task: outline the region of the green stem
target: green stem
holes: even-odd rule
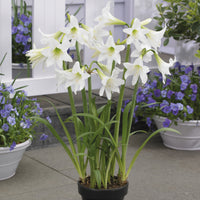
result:
[[[139,81],[137,81],[136,85],[135,85],[133,94],[132,98],[132,102],[131,107],[129,120],[128,131],[129,135],[131,133],[131,129],[133,120],[134,109],[135,111],[136,100],[137,92],[139,84]]]
[[[123,167],[121,171],[122,179],[122,181],[125,181],[126,179],[126,157],[128,145],[131,131],[132,124],[133,118],[134,108],[135,110],[136,98],[137,92],[139,81],[137,81],[136,85],[135,85],[133,94],[131,104],[130,111],[128,115],[128,127],[125,133],[122,133],[126,135],[123,136],[122,147],[122,156],[121,158]]]
[[[123,100],[124,92],[125,88],[125,84],[123,85],[122,85],[120,89],[120,93],[118,101],[116,115],[116,119],[117,123],[115,124],[114,135],[114,137],[117,144],[118,142],[119,131],[120,123],[121,111]],[[126,57],[125,62],[128,62],[129,61],[130,51],[130,45],[128,45],[127,48]],[[126,70],[124,67],[123,78],[124,80],[124,76],[126,71]]]
[[[76,47],[77,59],[79,62],[81,66],[81,58],[80,54],[79,45],[77,41],[76,42]]]
[[[118,145],[119,131],[120,125],[121,111],[123,100],[124,93],[125,87],[125,85],[126,84],[122,85],[120,89],[120,93],[118,101],[116,115],[116,119],[117,123],[115,123],[114,132],[114,139],[116,144]],[[130,53],[130,45],[128,45],[127,48],[125,62],[128,62],[129,61]],[[113,169],[113,174],[114,176],[115,162],[115,157],[113,160],[111,169]],[[124,79],[126,78],[124,78],[126,70],[124,67],[123,78]]]

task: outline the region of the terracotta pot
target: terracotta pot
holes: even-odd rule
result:
[[[107,189],[96,189],[90,188],[85,186],[79,182],[78,183],[78,189],[79,193],[82,197],[82,200],[123,200],[125,195],[127,194],[128,190],[128,182],[123,186],[119,188]]]

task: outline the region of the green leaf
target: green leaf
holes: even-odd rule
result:
[[[155,26],[155,30],[157,31],[161,31],[162,29],[162,27],[160,26]]]
[[[94,170],[94,173],[97,185],[98,189],[102,188],[101,187],[101,174],[99,170]]]
[[[167,46],[169,42],[169,38],[167,38],[166,40],[165,38],[163,45],[166,46]]]
[[[126,174],[126,178],[128,178],[128,176],[137,158],[141,151],[145,146],[151,138],[157,134],[161,133],[159,132],[167,131],[174,132],[178,134],[180,134],[180,132],[174,129],[170,128],[162,128],[160,129],[159,129],[153,132],[143,143],[136,152],[133,157],[129,166]]]
[[[166,12],[168,13],[164,14],[164,16],[166,19],[170,19],[174,17],[174,13],[170,12]]]
[[[4,61],[7,54],[8,53],[5,53],[0,63],[0,67]]]

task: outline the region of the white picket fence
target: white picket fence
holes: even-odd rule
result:
[[[33,6],[32,10],[33,16],[33,31],[32,29],[33,37],[33,43],[37,46],[35,47],[40,47],[40,40],[41,36],[38,31],[39,27],[44,33],[52,33],[57,31],[57,30],[65,25],[65,7],[67,6],[72,14],[81,4],[82,6],[81,10],[78,14],[80,18],[84,18],[84,22],[88,25],[92,25],[94,17],[101,13],[101,9],[107,4],[107,0],[64,0],[33,0]],[[7,54],[6,59],[1,67],[0,72],[4,74],[1,79],[3,82],[8,83],[12,82],[11,43],[11,0],[0,0],[0,60],[6,52]],[[53,94],[51,93],[63,92],[62,89],[58,89],[53,68],[43,69],[41,65],[40,67],[35,67],[32,71],[32,78],[17,79],[15,85],[17,87],[25,85],[28,85],[27,90],[29,96],[36,95]],[[113,2],[114,6],[113,14],[115,12],[116,16],[123,20],[130,21],[133,16],[133,10],[134,0],[116,0]],[[121,32],[119,31],[120,27],[115,27],[116,31],[116,37],[123,36],[118,34]],[[84,59],[86,63],[89,57],[88,52],[84,52]],[[94,87],[94,88],[98,88],[98,82]]]
[[[94,18],[99,15],[102,9],[106,4],[109,0],[31,0],[26,0],[26,1],[30,7],[32,2],[32,15],[33,19],[32,23],[33,27],[32,33],[33,37],[33,42],[37,48],[40,47],[40,42],[41,36],[38,30],[39,28],[45,33],[53,33],[65,25],[65,18],[66,6],[72,15],[78,8],[81,4],[82,7],[80,11],[77,16],[79,19],[83,19],[83,23],[92,26],[94,22]],[[11,0],[0,0],[0,60],[6,52],[7,54],[6,58],[0,69],[0,72],[5,75],[0,79],[6,83],[11,83],[12,81],[11,44]],[[44,69],[41,65],[32,69],[32,78],[17,79],[15,85],[17,87],[25,85],[29,86],[26,88],[29,96],[38,95],[51,94],[65,91],[61,88],[58,88],[53,68]],[[148,0],[142,0],[142,7],[140,7],[141,0],[112,0],[113,5],[112,13],[118,18],[130,23],[134,16],[141,17],[141,13],[145,11],[145,14],[142,14],[143,17],[151,17],[153,3]],[[118,26],[114,26],[114,34],[115,38],[123,38],[122,27]],[[84,51],[84,63],[89,63],[90,55],[90,51]],[[93,88],[99,88],[100,82],[95,80],[93,84]],[[149,15],[147,14],[149,11]]]

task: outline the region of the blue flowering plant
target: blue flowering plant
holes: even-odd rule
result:
[[[27,63],[28,61],[27,57],[25,55],[27,51],[31,49],[32,45],[32,12],[28,10],[27,9],[26,2],[22,1],[21,0],[20,6],[17,6],[15,0],[13,0],[12,3],[13,10],[12,25],[12,62],[15,63]],[[18,11],[19,9],[20,7],[20,11]]]
[[[26,92],[22,88],[14,89],[13,84],[8,86],[1,82],[0,87],[0,147],[10,147],[10,150],[13,150],[17,144],[24,142],[29,139],[32,139],[35,132],[34,128],[38,123],[32,118],[35,116],[40,116],[42,113],[42,108],[40,108],[40,104],[38,103],[37,99],[33,98],[32,99],[28,98]],[[42,135],[42,139],[46,136]]]
[[[171,74],[167,76],[165,83],[160,72],[154,72],[153,74],[149,74],[149,79],[147,83],[142,87],[140,87],[137,93],[137,105],[135,109],[135,120],[137,121],[140,115],[146,116],[145,120],[150,128],[152,124],[151,118],[155,115],[167,118],[163,123],[163,127],[169,127],[173,122],[176,126],[179,120],[183,121],[196,120],[200,120],[200,108],[199,104],[200,100],[200,90],[199,86],[200,82],[200,67],[195,68],[193,65],[188,66],[182,65],[177,61],[174,66],[170,70]]]

